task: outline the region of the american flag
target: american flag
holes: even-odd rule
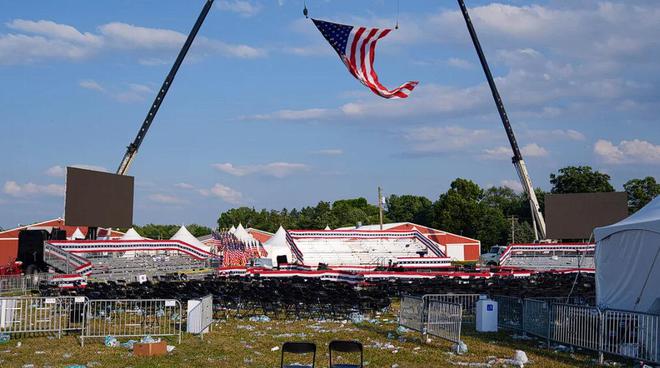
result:
[[[407,98],[408,96],[418,83],[417,81],[409,81],[394,89],[390,90],[385,87],[380,83],[377,75],[373,67],[375,56],[375,50],[377,41],[388,35],[391,29],[387,29],[356,27],[312,19],[318,29],[335,50],[352,75],[376,94],[385,98]]]

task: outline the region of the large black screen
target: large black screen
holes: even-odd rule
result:
[[[545,216],[547,227],[547,237],[551,239],[589,239],[594,228],[612,224],[628,217],[627,196],[626,192],[609,192],[605,193],[583,193],[561,194],[545,194]]]
[[[134,178],[130,176],[119,175],[71,167],[67,167],[65,211],[65,224],[73,226],[120,227],[130,227],[133,222],[133,198]]]

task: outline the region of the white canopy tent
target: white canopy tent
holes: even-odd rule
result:
[[[228,231],[229,233],[234,234],[236,230],[236,229],[233,224],[230,229]]]
[[[240,222],[239,224],[234,233],[233,233],[236,238],[246,243],[254,242],[255,240],[253,236],[247,232]]]
[[[85,236],[79,228],[77,227],[73,233],[70,238],[72,240],[81,240],[85,239]]]
[[[598,306],[604,308],[619,309],[660,314],[660,256],[660,196],[656,198],[636,213],[617,223],[595,229],[596,251],[595,259],[596,267],[596,290]]]
[[[292,262],[293,257],[286,238],[286,232],[282,226],[280,226],[276,233],[267,241],[262,245],[268,254],[268,258],[272,260],[272,265],[277,265],[277,256],[286,256],[288,262]]]
[[[120,239],[121,240],[141,240],[145,239],[133,228],[130,228]]]
[[[172,236],[171,240],[178,240],[180,241],[209,252],[211,251],[211,247],[203,243],[196,238],[189,232],[185,226],[181,226],[179,230]]]

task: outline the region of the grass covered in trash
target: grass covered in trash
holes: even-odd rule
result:
[[[513,366],[505,359],[512,359],[517,349],[525,351],[532,367],[591,367],[595,365],[595,356],[590,354],[562,352],[546,349],[543,341],[515,339],[507,333],[492,333],[482,334],[466,331],[463,338],[469,350],[464,356],[451,353],[451,343],[435,338],[428,341],[421,341],[420,334],[412,331],[397,333],[396,318],[391,314],[385,313],[362,323],[306,320],[289,321],[273,320],[268,322],[231,318],[214,323],[212,332],[205,335],[203,341],[200,337],[185,334],[181,344],[176,344],[174,339],[167,340],[176,347],[174,351],[163,357],[135,357],[128,349],[121,347],[106,347],[101,339],[87,339],[83,349],[76,336],[15,338],[0,346],[0,367],[66,367],[72,365],[83,365],[87,367],[279,367],[281,344],[287,341],[311,341],[317,344],[317,367],[328,367],[327,345],[333,339],[359,340],[364,344],[365,367],[384,367],[413,368],[465,366],[470,367],[494,367]],[[293,356],[291,362],[306,362],[302,357]],[[346,356],[337,362],[349,363]],[[120,343],[130,338],[119,338]]]

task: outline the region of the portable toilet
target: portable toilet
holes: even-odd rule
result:
[[[486,295],[480,295],[479,299],[476,304],[476,331],[481,332],[497,332],[498,328],[498,304],[495,300],[488,299]]]

